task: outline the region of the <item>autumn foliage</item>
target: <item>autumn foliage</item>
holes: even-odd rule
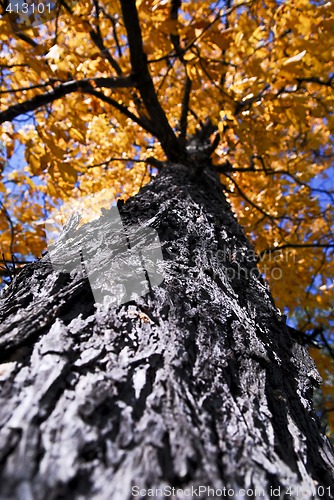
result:
[[[333,340],[334,245],[333,232],[333,191],[334,69],[334,7],[332,1],[302,0],[257,0],[237,1],[123,0],[119,1],[84,0],[76,2],[62,1],[49,22],[20,31],[13,30],[13,14],[4,11],[0,21],[0,44],[1,86],[0,97],[1,147],[0,209],[1,251],[6,266],[10,268],[13,254],[19,262],[40,256],[46,244],[43,227],[51,208],[65,200],[98,192],[111,185],[122,199],[135,194],[167,160],[187,161],[189,157],[188,139],[210,120],[211,160],[220,173],[228,197],[239,220],[254,243],[260,267],[265,273],[278,306],[292,318],[299,329],[310,333],[316,325],[324,328],[327,347]],[[316,350],[319,367],[326,379],[325,391],[333,398],[334,382],[325,372],[334,360]]]

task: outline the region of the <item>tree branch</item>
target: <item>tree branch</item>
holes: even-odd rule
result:
[[[182,100],[182,107],[180,121],[180,139],[183,145],[186,141],[187,125],[187,120],[189,108],[189,105],[191,90],[192,83],[188,75],[186,73],[186,79],[184,87],[183,99]]]
[[[171,51],[165,55],[158,58],[149,60],[148,63],[150,64],[174,57],[179,57],[181,53],[182,55],[186,53],[189,49],[193,47],[198,40],[203,37],[206,32],[224,15],[226,16],[231,13],[235,10],[242,7],[247,5],[250,2],[237,3],[231,7],[227,8],[224,13],[225,6],[221,8],[219,12],[215,18],[203,29],[201,33],[195,36],[187,45],[180,49],[178,55],[175,51]]]
[[[311,77],[299,78],[297,77],[296,79],[299,84],[304,83],[315,83],[322,86],[327,86],[333,88],[334,76],[332,76],[326,81],[319,79],[321,78],[315,77]]]
[[[150,121],[142,117],[139,117],[135,115],[130,111],[128,109],[125,105],[121,104],[114,99],[110,97],[105,95],[101,92],[92,89],[90,90],[86,90],[86,93],[92,95],[109,104],[117,109],[126,116],[139,125],[145,130],[154,136],[156,136],[156,132],[153,127]]]
[[[98,0],[93,0],[94,5],[95,9],[95,17],[97,26],[95,31],[92,27],[89,33],[92,40],[99,49],[102,55],[105,55],[105,57],[116,72],[118,76],[122,75],[122,70],[118,63],[112,56],[108,49],[104,44],[103,39],[100,28],[99,21],[99,15],[100,9],[99,5]]]
[[[264,215],[266,217],[273,220],[287,219],[290,220],[290,217],[289,217],[285,215],[279,216],[275,216],[269,213],[268,213],[250,199],[245,193],[239,186],[235,180],[225,171],[222,172],[222,174],[229,178],[232,183],[234,184],[242,198],[254,208]]]
[[[2,253],[1,256],[2,257],[0,261],[0,276],[9,277],[11,281],[13,276],[15,276],[19,270],[20,270],[26,265],[33,262],[34,261],[20,261],[16,259],[14,255],[12,255],[12,259],[10,260],[6,259],[4,253]]]
[[[27,35],[25,33],[21,32],[14,32],[15,36],[22,40],[34,48],[38,47],[38,43]]]
[[[108,49],[104,44],[100,29],[99,22],[99,13],[101,9],[99,5],[98,0],[93,0],[95,12],[95,17],[97,24],[96,31],[91,25],[89,32],[90,37],[93,42],[100,51],[103,56],[110,64],[115,71],[118,76],[122,75],[122,70],[118,63],[112,56]],[[65,0],[58,0],[58,3],[65,8],[66,11],[71,15],[73,15],[73,11],[70,5],[69,6]]]
[[[185,63],[182,50],[180,44],[180,36],[177,34],[171,33],[170,35],[170,39],[173,46],[175,50],[175,53],[181,62],[181,63],[185,64]],[[182,0],[171,0],[171,4],[170,15],[171,20],[177,21],[178,17],[178,11],[182,4]]]
[[[261,252],[258,253],[258,257],[261,259],[264,255],[270,254],[287,248],[334,248],[334,244],[327,243],[321,244],[323,243],[288,243],[280,245],[279,246],[266,249]]]
[[[180,134],[179,138],[181,142],[181,144],[185,146],[186,141],[187,127],[187,118],[189,110],[189,106],[192,83],[187,73],[186,64],[180,44],[180,38],[179,34],[171,33],[170,38],[172,44],[175,50],[175,52],[181,63],[184,67],[185,73],[185,80],[180,121]],[[170,16],[171,20],[177,22],[178,18],[178,11],[182,4],[182,0],[171,0]]]
[[[169,160],[173,161],[185,159],[186,154],[169,123],[157,97],[152,79],[148,69],[147,61],[147,57],[143,49],[142,35],[135,0],[121,0],[121,5],[123,18],[127,34],[130,51],[130,58],[133,75],[132,75],[147,111],[150,117],[157,136],[165,153]]]
[[[103,13],[106,18],[109,19],[113,27],[113,36],[115,43],[119,59],[120,58],[122,57],[122,51],[121,47],[117,33],[116,28],[116,24],[117,24],[114,18],[109,14],[108,14],[103,6],[100,6],[100,9]]]
[[[98,86],[112,89],[117,88],[127,88],[134,85],[131,77],[119,77],[115,78],[105,78],[85,79],[77,81],[75,80],[63,83],[59,85],[51,91],[41,94],[39,94],[28,100],[11,106],[6,110],[0,113],[0,124],[6,121],[10,121],[23,114],[36,110],[41,107],[69,94],[78,91],[90,93],[95,90],[92,84],[94,84]]]

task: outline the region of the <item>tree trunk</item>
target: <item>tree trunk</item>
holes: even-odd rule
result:
[[[332,498],[334,494],[334,453],[322,432],[312,406],[312,390],[320,378],[306,349],[293,341],[265,283],[257,271],[252,249],[226,201],[220,184],[211,167],[170,165],[119,210],[125,227],[139,224],[157,228],[163,250],[165,280],[144,296],[115,307],[96,306],[87,280],[79,271],[68,274],[53,270],[48,256],[27,267],[17,276],[1,297],[0,375],[2,380],[0,414],[0,499],[38,500],[69,499],[126,500],[135,496],[160,498],[161,493],[177,498],[194,497],[274,498]],[[89,248],[90,228],[97,224],[104,235],[110,234],[111,216],[109,210],[99,220],[76,230],[76,243]],[[102,252],[101,248],[91,247],[89,251]]]

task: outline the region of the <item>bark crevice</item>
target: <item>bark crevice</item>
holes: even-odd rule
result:
[[[157,228],[164,257],[165,281],[146,295],[117,307],[96,307],[88,282],[78,271],[66,274],[53,271],[47,256],[22,271],[1,297],[0,347],[1,351],[0,376],[3,382],[0,394],[0,458],[1,500],[32,497],[37,500],[66,498],[106,500],[131,498],[131,488],[194,487],[264,489],[266,498],[270,498],[270,487],[301,487],[310,493],[303,498],[312,499],[312,488],[318,485],[334,488],[333,473],[334,467],[333,452],[321,430],[311,402],[312,388],[318,381],[317,371],[305,348],[295,343],[274,304],[267,286],[257,271],[251,247],[227,203],[213,167],[170,165],[150,184],[119,208],[124,225],[130,228],[137,224]],[[112,211],[107,211],[99,220],[77,229],[75,245],[86,245],[88,254],[102,256],[96,273],[106,270],[109,262],[104,253],[113,222]],[[99,247],[90,243],[89,236],[97,225],[105,236]],[[75,250],[69,252],[69,267]]]

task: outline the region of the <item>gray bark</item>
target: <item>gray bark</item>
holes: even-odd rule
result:
[[[312,388],[319,383],[319,376],[305,348],[294,342],[252,258],[252,248],[226,202],[221,186],[210,167],[170,165],[119,210],[126,225],[138,224],[155,227],[159,233],[164,256],[165,280],[144,296],[117,307],[96,307],[87,279],[79,272],[66,273],[54,271],[47,256],[22,271],[1,297],[0,354],[1,399],[0,408],[0,499],[40,500],[67,499],[126,500],[131,498],[132,488],[194,488],[198,498],[218,497],[220,493],[195,489],[200,486],[223,490],[221,495],[237,498],[273,498],[272,488],[280,488],[280,498],[330,498],[334,496],[334,453],[322,432],[312,406]],[[112,222],[110,212],[105,212],[99,220],[76,230],[76,241],[98,255],[104,252],[102,248],[89,248],[89,234],[95,223],[108,236]],[[240,488],[258,490],[244,496]],[[146,496],[159,497],[159,492],[146,491]],[[109,263],[101,258],[101,269],[107,269]],[[179,490],[173,498],[183,498]],[[68,260],[74,259],[69,249]]]

